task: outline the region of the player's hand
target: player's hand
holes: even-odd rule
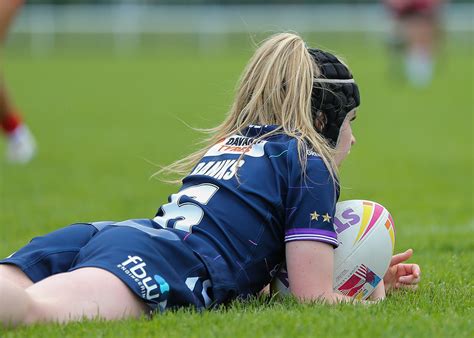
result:
[[[385,288],[387,292],[397,289],[401,288],[416,289],[419,282],[421,278],[421,271],[420,267],[416,264],[409,264],[403,263],[413,256],[413,249],[409,249],[404,252],[394,255],[391,260],[389,268],[387,272],[384,277],[384,282]]]

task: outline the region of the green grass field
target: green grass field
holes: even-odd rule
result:
[[[13,330],[0,329],[0,337],[114,337],[118,336],[157,337],[399,337],[472,337],[474,333],[474,293],[473,139],[474,69],[472,39],[449,39],[441,52],[435,80],[428,89],[415,89],[390,77],[385,48],[380,40],[361,36],[321,38],[317,35],[306,38],[343,55],[352,67],[362,91],[362,103],[354,129],[358,141],[341,173],[343,187],[341,200],[355,198],[376,200],[386,206],[394,217],[397,231],[396,250],[415,248],[415,259],[423,269],[423,279],[417,292],[395,294],[382,303],[371,306],[338,305],[300,305],[291,300],[260,299],[250,302],[237,302],[226,309],[201,313],[185,310],[158,315],[151,320],[133,320],[109,323],[97,322],[74,323],[69,325],[41,325]],[[11,48],[7,53],[5,75],[13,95],[35,133],[39,143],[39,156],[28,166],[10,166],[0,157],[0,257],[7,256],[34,236],[77,221],[102,220],[150,217],[176,188],[150,178],[158,165],[169,163],[196,148],[200,135],[179,120],[195,127],[211,127],[218,123],[231,103],[235,83],[253,49],[245,37],[226,43],[225,50],[205,52],[189,39],[162,39],[153,47],[149,44],[137,53],[124,57],[114,57],[107,44],[94,48],[68,48],[43,57],[32,58],[21,48]],[[1,140],[0,148],[3,153],[5,143]]]

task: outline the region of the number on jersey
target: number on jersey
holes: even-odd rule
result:
[[[220,188],[215,185],[207,183],[193,186],[192,186],[182,190],[176,194],[172,194],[170,203],[161,206],[162,216],[156,216],[153,220],[163,227],[167,227],[169,221],[175,219],[174,228],[185,231],[190,232],[192,231],[192,227],[199,224],[203,218],[204,212],[198,204],[189,202],[180,203],[180,199],[184,195],[197,202],[203,205],[208,205],[207,204],[217,191]]]

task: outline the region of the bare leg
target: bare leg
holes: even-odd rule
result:
[[[5,39],[10,26],[17,12],[23,4],[23,0],[10,0],[6,1],[0,1],[0,41]]]
[[[11,1],[0,1],[0,42],[2,46],[8,32],[10,26],[17,12],[21,6],[23,2],[22,0],[15,0]],[[9,98],[7,97],[6,90],[3,83],[3,79],[0,77],[0,120],[3,120],[12,109]]]
[[[4,133],[8,136],[7,157],[7,161],[14,163],[25,163],[31,160],[36,152],[36,143],[31,133],[26,125],[22,123],[20,115],[14,108],[11,101],[8,97],[0,73],[0,126]],[[24,0],[2,0],[0,3],[0,50],[2,46],[6,36],[15,16],[23,4]]]
[[[431,81],[434,69],[434,51],[436,43],[437,33],[437,19],[435,14],[429,15],[423,15],[415,16],[406,20],[404,28],[407,43],[406,68],[407,77],[414,85],[422,87],[430,83]]]
[[[3,84],[2,78],[0,76],[0,120],[2,120],[6,117],[8,113],[12,111],[11,102],[9,98],[7,96],[6,90]]]
[[[25,289],[32,285],[33,283],[29,277],[19,268],[16,266],[9,264],[0,264],[0,278],[2,278],[8,280],[14,284],[24,289]]]
[[[32,304],[32,300],[23,288],[19,287],[9,280],[0,277],[0,297],[1,301],[0,312],[0,324],[7,326],[15,326],[21,323]]]
[[[11,0],[7,1],[0,1],[0,42],[2,45],[15,16],[23,4],[23,0]],[[1,78],[0,79],[0,120],[10,113],[12,109],[10,102],[10,100],[7,96],[6,91]]]
[[[62,322],[77,321],[83,318],[99,318],[109,320],[120,319],[130,317],[139,317],[147,312],[148,306],[140,299],[119,279],[108,271],[96,268],[82,268],[74,271],[51,276],[35,284],[24,290],[8,282],[0,280],[0,290],[3,302],[13,308],[9,309],[3,306],[0,310],[0,322],[6,325],[32,324],[38,322]]]

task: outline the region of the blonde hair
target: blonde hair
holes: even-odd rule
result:
[[[337,174],[337,167],[334,160],[334,150],[328,144],[322,135],[317,132],[311,109],[311,96],[313,84],[313,80],[321,75],[320,70],[309,53],[304,42],[300,36],[290,33],[278,33],[263,41],[250,60],[241,76],[234,101],[225,119],[221,124],[214,128],[201,130],[210,136],[202,142],[207,146],[165,167],[154,174],[176,174],[185,177],[205,154],[210,147],[229,136],[240,133],[244,128],[250,125],[278,125],[276,129],[258,138],[263,138],[273,134],[283,133],[297,140],[299,160],[302,166],[303,176],[306,172],[306,165],[307,151],[312,150],[319,154],[326,165],[333,179]],[[180,180],[167,180],[166,181],[179,184]]]

